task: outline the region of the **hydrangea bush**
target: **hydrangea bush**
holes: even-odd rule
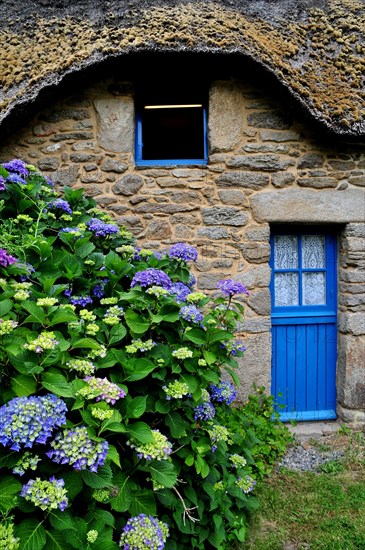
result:
[[[229,548],[235,540],[244,540],[246,514],[256,506],[254,470],[249,432],[232,430],[218,419],[229,418],[237,393],[236,359],[244,353],[244,343],[235,339],[235,328],[243,313],[242,299],[247,292],[243,285],[230,280],[221,281],[213,298],[195,290],[189,263],[197,259],[197,250],[181,242],[160,253],[140,249],[126,230],[114,224],[81,189],[64,188],[61,199],[51,182],[32,166],[16,159],[0,165],[0,203],[2,222],[0,233],[0,326],[1,366],[0,447],[2,536],[10,548],[33,550],[144,548],[186,549]]]

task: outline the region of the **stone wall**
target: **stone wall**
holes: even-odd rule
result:
[[[245,300],[246,318],[240,329],[248,348],[240,367],[242,400],[250,390],[253,381],[269,389],[271,376],[270,295],[269,290],[270,222],[332,223],[341,231],[339,285],[339,339],[338,394],[340,414],[351,420],[365,414],[365,372],[364,348],[363,293],[364,241],[363,226],[365,211],[365,149],[364,142],[355,143],[333,138],[331,142],[323,140],[307,120],[306,124],[282,105],[281,100],[236,79],[212,83],[209,97],[209,161],[207,166],[135,168],[133,155],[134,127],[133,89],[131,83],[99,83],[46,108],[25,128],[0,148],[0,161],[18,157],[34,163],[57,184],[82,186],[104,208],[111,212],[117,222],[127,226],[144,246],[162,250],[174,242],[185,241],[198,247],[199,259],[194,268],[199,289],[213,293],[220,278],[233,277],[246,285],[251,295]]]

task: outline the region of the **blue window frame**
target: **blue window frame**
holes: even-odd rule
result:
[[[207,100],[205,92],[198,86],[191,91],[176,85],[176,89],[155,89],[149,92],[137,93],[136,102],[135,160],[137,166],[196,165],[206,165],[208,157],[207,122]]]
[[[336,240],[334,236],[328,234],[320,228],[309,228],[299,231],[293,230],[275,231],[271,238],[271,242],[273,253],[270,262],[272,270],[272,275],[270,287],[272,299],[272,314],[276,317],[298,314],[302,317],[312,315],[313,313],[335,315],[337,306],[336,289],[337,284],[335,267],[336,259]],[[287,285],[291,290],[292,294],[286,300],[278,300],[280,281]],[[280,249],[280,241],[282,241],[282,247],[288,246],[287,259],[283,263],[275,259],[276,250]],[[314,304],[307,296],[306,291],[311,285],[316,286],[316,296]],[[310,257],[311,250],[315,246],[322,249],[317,250],[318,257],[311,262]],[[304,250],[308,250],[308,256],[306,260]],[[288,243],[283,243],[286,238]]]

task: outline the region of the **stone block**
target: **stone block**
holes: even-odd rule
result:
[[[205,237],[209,239],[216,240],[218,240],[230,238],[231,234],[226,228],[222,227],[202,227],[204,228],[199,228],[197,234],[198,237]]]
[[[295,222],[300,223],[332,223],[365,222],[365,210],[364,206],[365,194],[361,189],[349,189],[342,191],[333,190],[317,191],[310,189],[286,189],[267,192],[262,192],[250,197],[253,218],[259,222],[263,221],[285,223]]]
[[[365,176],[351,176],[347,179],[350,184],[358,186],[363,187],[365,186]]]
[[[303,139],[300,133],[293,131],[281,131],[283,132],[278,131],[262,130],[260,133],[260,139],[263,141],[284,142],[299,141]]]
[[[286,154],[289,153],[289,147],[286,145],[277,145],[257,143],[248,143],[243,147],[243,151],[251,153],[282,153]]]
[[[237,146],[242,138],[244,118],[244,102],[241,91],[237,84],[238,83],[218,81],[212,84],[209,95],[209,145],[211,153],[234,150]]]
[[[342,406],[351,409],[360,409],[365,410],[364,392],[365,374],[365,336],[356,336],[339,333],[337,386],[338,398]]]
[[[89,140],[93,138],[93,133],[91,132],[68,132],[64,133],[58,134],[52,136],[51,141],[57,142],[66,141],[74,141]]]
[[[252,172],[240,171],[230,171],[221,174],[217,178],[215,183],[219,187],[234,187],[245,188],[254,190],[258,190],[268,185],[270,180],[269,175],[265,174],[260,174]]]
[[[237,227],[246,225],[249,219],[248,214],[237,208],[229,207],[213,207],[211,208],[202,208],[202,212],[203,222],[207,225],[226,225],[237,226]]]
[[[169,176],[165,176],[161,177],[157,177],[156,181],[159,186],[163,188],[168,187],[185,187],[186,185],[186,180],[182,178],[178,178]]]
[[[132,153],[134,149],[134,103],[132,95],[128,95],[115,98],[98,99],[94,100],[94,104],[97,116],[98,125],[97,132],[99,146],[106,150],[115,152],[128,153]]]
[[[251,170],[266,171],[273,172],[283,170],[285,170],[289,167],[295,165],[294,161],[290,160],[281,160],[281,157],[278,155],[270,154],[262,155],[234,156],[229,160],[227,162],[227,166],[230,168],[241,168]]]
[[[238,368],[236,372],[240,379],[241,383],[238,389],[238,401],[245,402],[249,394],[253,393],[253,384],[255,383],[258,387],[263,386],[269,394],[270,393],[271,379],[271,334],[268,330],[264,332],[255,334],[246,333],[242,338],[238,334],[238,338],[243,339],[247,349],[243,357],[238,358]],[[258,357],[260,359],[258,364]]]
[[[79,169],[77,165],[70,166],[71,167],[53,172],[50,177],[55,185],[65,186],[72,186],[76,184],[78,179],[78,175]]]
[[[59,168],[60,164],[60,159],[57,157],[45,157],[47,158],[40,159],[37,163],[39,170],[44,171],[55,171]]]
[[[272,176],[272,183],[275,187],[280,188],[286,187],[291,185],[293,184],[295,180],[295,176],[292,174],[288,172],[280,172],[278,173],[273,173]]]
[[[96,155],[88,153],[74,153],[70,155],[70,158],[71,162],[82,163],[93,162],[97,160],[98,158]]]
[[[302,187],[308,187],[316,189],[331,188],[337,187],[337,179],[329,177],[310,177],[306,178],[298,178],[298,185]]]
[[[123,173],[127,170],[128,166],[127,164],[119,161],[119,160],[110,159],[106,159],[102,162],[100,167],[102,171],[108,172]]]
[[[358,312],[340,312],[338,319],[338,328],[340,332],[347,334],[351,334],[355,336],[364,335],[365,333],[365,316],[363,310]]]
[[[216,272],[212,273],[203,273],[198,275],[197,280],[197,286],[199,290],[217,290],[217,285],[220,280],[226,278],[226,273],[220,272]]]
[[[124,176],[118,180],[112,188],[112,190],[115,194],[120,195],[131,196],[136,194],[140,190],[143,185],[144,181],[142,177],[137,174],[129,174]]]
[[[249,240],[252,241],[263,241],[268,243],[270,239],[270,228],[269,224],[264,224],[263,226],[253,227],[249,227],[245,230],[244,237],[244,238]]]
[[[148,238],[152,238],[156,239],[161,240],[169,239],[172,235],[172,231],[169,222],[163,219],[158,220],[152,220],[148,223],[144,232],[140,237]]]
[[[246,261],[253,263],[263,263],[269,261],[271,251],[269,243],[253,242],[248,242],[244,243],[240,243],[238,246],[241,251],[243,256]]]
[[[298,161],[297,165],[299,169],[312,168],[319,167],[323,166],[324,158],[324,156],[320,154],[316,153],[307,153],[302,156]]]
[[[90,118],[90,114],[88,109],[58,109],[60,110],[55,110],[51,113],[47,115],[44,115],[41,117],[42,119],[52,123],[59,122],[67,120],[74,120],[78,121]]]
[[[248,202],[245,194],[241,191],[228,189],[229,190],[221,190],[218,194],[220,199],[223,204],[236,205],[244,205],[248,206]]]
[[[271,270],[268,264],[263,265],[259,265],[251,266],[246,269],[235,276],[235,280],[239,281],[246,286],[248,290],[250,290],[259,287],[268,287],[270,282],[271,276]]]
[[[248,124],[249,126],[253,126],[257,128],[263,128],[280,130],[284,130],[290,128],[292,122],[289,118],[284,115],[280,113],[271,111],[270,112],[264,111],[266,112],[260,112],[249,114],[247,118]]]

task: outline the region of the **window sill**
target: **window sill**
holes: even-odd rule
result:
[[[136,168],[153,167],[165,167],[185,166],[189,167],[200,166],[206,166],[208,161],[205,159],[171,159],[167,160],[137,160],[135,163]]]

